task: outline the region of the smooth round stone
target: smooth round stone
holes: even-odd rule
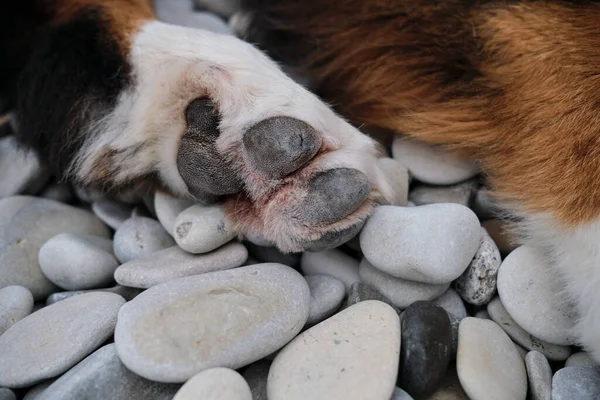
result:
[[[276,263],[286,265],[295,269],[297,269],[300,265],[301,253],[291,253],[287,254],[283,253],[275,247],[269,246],[256,245],[255,243],[248,241],[245,244],[248,250],[249,254],[253,255],[257,259],[264,263]]]
[[[490,320],[491,318],[487,310],[485,309],[481,310],[479,310],[479,311],[475,313],[474,317],[477,318]]]
[[[499,250],[492,239],[482,227],[482,235],[479,247],[474,257],[467,268],[454,284],[455,289],[466,302],[475,305],[483,305],[488,303],[493,297],[496,291],[496,287],[498,272],[502,261]]]
[[[554,375],[552,381],[552,400],[596,400],[600,398],[600,367],[572,366],[558,370]]]
[[[551,400],[552,390],[552,370],[548,361],[544,355],[536,351],[530,351],[525,358],[525,362],[528,376],[529,388],[529,392],[531,400]]]
[[[39,195],[42,197],[47,198],[56,201],[64,203],[70,203],[73,199],[73,195],[72,190],[70,185],[65,183],[52,183]]]
[[[448,185],[457,183],[473,177],[478,173],[478,168],[476,164],[453,153],[447,151],[410,138],[398,138],[393,141],[392,150],[393,158],[405,165],[416,179],[423,182],[436,185]]]
[[[406,206],[408,201],[408,194],[410,182],[410,176],[407,168],[401,163],[391,158],[378,158],[377,164],[389,182],[394,192],[393,198],[391,200],[390,205],[397,206]]]
[[[326,275],[311,275],[305,277],[309,287],[311,297],[310,302],[309,315],[306,324],[312,325],[320,322],[332,315],[340,306],[345,296],[346,292],[344,284],[339,280],[333,277]]]
[[[567,359],[571,353],[571,347],[553,344],[541,340],[531,335],[522,328],[513,320],[504,307],[500,299],[496,297],[488,304],[487,309],[489,317],[501,327],[514,341],[528,350],[533,350],[538,351],[550,360],[557,361],[561,361]]]
[[[568,300],[558,286],[548,264],[542,254],[537,250],[528,246],[522,246],[511,252],[503,262],[499,270],[497,286],[499,295],[506,310],[516,323],[532,335],[542,340],[559,345],[570,345],[576,343],[571,331],[576,322],[575,312],[569,304]]]
[[[132,206],[104,199],[100,199],[92,202],[92,210],[97,217],[113,229],[117,230],[123,222],[130,218],[133,207]]]
[[[513,343],[505,332],[493,321],[467,317],[461,321],[459,332],[459,344],[457,356],[457,372],[463,388],[471,400],[525,400],[527,392],[527,376],[524,363]]]
[[[438,284],[448,283],[459,277],[469,265],[479,247],[482,233],[478,219],[470,209],[456,204],[435,204],[421,207],[404,207],[382,206],[378,207],[365,225],[360,235],[360,244],[364,255],[373,266],[390,275],[403,279],[425,283]]]
[[[599,364],[593,359],[589,353],[585,352],[577,352],[568,357],[565,363],[565,367],[576,366],[599,366]]]
[[[114,344],[109,344],[94,352],[51,384],[44,392],[40,400],[70,400],[93,399],[128,400],[171,400],[179,388],[179,385],[161,383],[149,381],[134,374],[123,365],[119,359]]]
[[[409,193],[409,200],[417,206],[442,203],[453,203],[462,205],[468,207],[470,204],[476,190],[476,181],[468,181],[462,183],[450,186],[441,186],[418,185]]]
[[[232,369],[224,368],[212,368],[203,371],[194,376],[184,384],[172,400],[253,400],[249,386],[241,375]]]
[[[435,391],[446,374],[450,362],[452,345],[452,334],[450,321],[447,312],[441,307],[430,302],[419,301],[412,304],[402,315],[402,322],[401,339],[402,345],[400,356],[399,385],[415,398],[426,398]]]
[[[267,395],[267,383],[271,362],[264,360],[256,362],[247,367],[243,374],[243,377],[249,385],[252,395],[252,400],[268,400]]]
[[[0,289],[0,336],[17,322],[29,315],[33,311],[34,300],[30,291],[24,287],[20,286],[8,286]]]
[[[409,394],[402,389],[398,387],[397,386],[394,390],[394,391],[390,400],[415,400]]]
[[[46,299],[46,305],[50,305],[68,298],[79,295],[87,293],[96,292],[107,292],[117,294],[124,298],[127,301],[129,301],[136,297],[141,291],[140,289],[118,285],[109,288],[105,288],[88,290],[70,291],[60,292],[54,293]]]
[[[115,272],[114,276],[117,282],[124,286],[142,288],[148,288],[177,278],[228,269],[240,266],[247,260],[248,253],[245,247],[238,242],[231,242],[209,253],[198,255],[188,253],[176,246],[165,249],[144,257],[133,260],[121,265]]]
[[[397,375],[400,347],[400,321],[394,309],[386,304],[378,301],[364,301],[350,307],[302,333],[278,353],[270,369],[268,380],[268,400],[315,400],[348,399],[389,400],[394,390]]]
[[[508,229],[505,222],[501,220],[497,219],[493,219],[482,222],[482,226],[487,232],[493,240],[497,246],[501,254],[506,255],[513,251],[516,247],[517,239]]]
[[[107,237],[109,233],[108,228],[92,214],[86,211],[47,199],[24,196],[16,196],[0,200],[0,287],[15,285],[24,286],[30,290],[36,300],[44,299],[50,294],[57,291],[57,287],[42,273],[38,260],[38,254],[41,247],[46,241],[60,233],[86,234]]]
[[[361,281],[358,273],[359,263],[357,260],[337,249],[332,249],[321,252],[306,252],[302,254],[301,263],[302,272],[306,275],[312,275],[321,274],[333,276],[343,282],[347,291],[353,283]]]
[[[172,236],[174,236],[174,226],[177,216],[186,209],[196,204],[196,200],[186,199],[180,199],[160,191],[156,191],[154,198],[154,207],[156,211],[156,216],[166,231]]]
[[[458,377],[456,369],[454,366],[451,366],[439,386],[439,388],[426,400],[469,400],[469,398],[463,390]]]
[[[174,246],[175,244],[172,238],[157,221],[149,218],[139,217],[133,217],[123,222],[117,230],[114,237],[114,252],[117,258],[122,264],[138,258],[148,256],[158,251]]]
[[[44,275],[59,287],[69,290],[80,290],[100,287],[109,285],[114,282],[113,274],[119,264],[114,256],[83,236],[68,233],[64,233],[56,236],[47,241],[40,249],[38,260]]]
[[[375,300],[383,302],[393,307],[394,307],[393,303],[385,296],[378,291],[374,286],[360,282],[354,282],[351,286],[348,292],[346,307],[348,307],[362,301],[371,300]]]
[[[22,193],[35,193],[43,188],[48,179],[49,175],[48,171],[42,166],[34,152],[21,148],[16,139],[12,136],[7,136],[0,139],[0,198],[14,195]]]
[[[120,358],[129,369],[143,377],[160,382],[184,382],[203,369],[221,366],[235,369],[247,365],[268,355],[279,349],[299,332],[308,318],[310,294],[305,278],[291,268],[277,264],[259,264],[225,271],[220,271],[173,280],[150,288],[125,305],[120,312],[115,334],[115,341]]]
[[[53,379],[51,380],[47,380],[32,387],[23,398],[23,400],[42,400],[42,394],[55,380]]]
[[[359,274],[362,281],[374,287],[391,301],[394,306],[402,309],[406,308],[415,301],[426,300],[432,300],[444,293],[450,287],[449,283],[437,285],[410,281],[394,277],[386,274],[375,268],[364,258],[359,265]]]
[[[178,245],[186,251],[196,254],[205,253],[213,250],[221,246],[235,238],[236,234],[230,222],[226,218],[222,207],[217,205],[213,206],[194,205],[180,213],[175,220],[174,229],[174,237]]]
[[[10,389],[4,388],[0,388],[0,400],[17,400],[17,398],[15,394]]]
[[[94,350],[112,335],[116,323],[118,310],[126,302],[122,297],[112,293],[93,292],[74,297],[43,308],[20,321],[14,325],[0,337],[0,385],[15,388],[25,387],[62,374]]]
[[[433,300],[433,304],[434,303],[440,306],[445,309],[448,313],[453,315],[459,319],[459,320],[464,318],[468,315],[464,304],[461,298],[456,291],[452,289],[448,289],[446,292],[439,297]]]

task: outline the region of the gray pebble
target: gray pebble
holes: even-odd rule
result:
[[[127,219],[117,230],[113,239],[114,245],[114,253],[119,261],[123,263],[142,257],[151,255],[151,254],[175,245],[175,243],[171,237],[157,221],[149,218],[139,217],[136,217]]]
[[[552,400],[596,400],[600,399],[600,367],[572,366],[558,370],[554,375],[552,381]]]
[[[70,291],[60,292],[54,293],[48,297],[46,301],[46,305],[50,305],[68,298],[79,295],[92,292],[107,292],[117,294],[124,298],[127,301],[129,301],[136,297],[141,291],[140,289],[118,285],[109,288],[105,288],[88,290]]]
[[[34,301],[33,297],[30,291],[24,287],[20,286],[8,286],[0,289],[0,336],[17,322],[24,318],[32,312]]]
[[[377,164],[384,174],[391,186],[394,192],[394,196],[390,204],[394,206],[406,206],[408,201],[408,193],[410,181],[410,176],[407,168],[399,162],[391,158],[378,158]]]
[[[339,280],[333,277],[326,275],[310,275],[305,277],[309,287],[311,297],[310,302],[309,315],[306,324],[311,325],[317,324],[332,315],[340,306],[345,296],[346,291],[343,283]]]
[[[434,303],[440,306],[446,310],[449,314],[453,315],[460,320],[467,316],[467,312],[464,304],[461,298],[456,291],[452,289],[448,289],[444,294],[433,300]]]
[[[0,400],[17,400],[17,398],[15,394],[10,389],[4,388],[0,388]]]
[[[566,367],[573,366],[600,366],[599,363],[594,360],[589,353],[585,352],[580,352],[572,354],[566,361],[565,364]]]
[[[158,219],[167,232],[172,236],[174,236],[174,226],[176,218],[181,212],[197,203],[195,200],[187,199],[180,199],[160,191],[156,191],[154,198],[154,207],[156,211],[156,215]]]
[[[415,400],[411,396],[402,389],[398,387],[396,387],[393,392],[392,397],[390,400]]]
[[[74,192],[77,198],[83,202],[88,203],[92,203],[97,200],[104,198],[103,194],[100,190],[90,187],[84,187],[76,186],[74,188]]]
[[[491,318],[487,310],[485,309],[484,309],[476,312],[474,316],[475,318],[486,319],[490,320]]]
[[[39,196],[60,202],[65,203],[69,203],[73,201],[73,195],[72,191],[71,186],[65,183],[51,183]]]
[[[249,387],[247,383],[239,373],[231,369],[219,367],[204,370],[200,372],[187,381],[176,394],[173,400],[252,400],[252,395]]]
[[[92,202],[92,210],[96,216],[106,224],[115,230],[117,230],[123,222],[130,218],[132,210],[132,206],[105,199],[102,199]]]
[[[346,305],[348,307],[359,302],[369,300],[375,300],[383,302],[393,307],[394,307],[391,301],[374,287],[374,286],[360,282],[354,282],[351,286],[348,292],[347,300]]]
[[[229,220],[226,218],[222,207],[218,205],[211,206],[195,205],[185,210],[178,215],[175,221],[174,228],[174,238],[178,245],[183,249],[191,253],[198,254],[209,252],[221,246],[235,238],[236,234]]]
[[[536,351],[530,351],[525,358],[525,362],[528,376],[529,388],[529,393],[532,400],[551,400],[552,393],[552,370],[548,361],[544,355]]]
[[[13,136],[0,138],[0,198],[23,193],[27,193],[34,194],[40,190],[48,180],[49,176],[48,170],[43,168],[34,152],[22,149]]]
[[[417,206],[442,203],[453,203],[462,205],[468,207],[475,192],[477,185],[475,181],[469,181],[458,184],[449,186],[440,186],[418,185],[409,193],[409,200]]]
[[[243,376],[250,388],[253,400],[268,400],[267,395],[267,380],[271,363],[270,361],[262,360],[252,364],[244,371]]]
[[[343,282],[347,291],[353,283],[360,281],[358,271],[359,261],[358,261],[345,253],[337,249],[332,249],[320,252],[306,252],[302,254],[301,263],[302,272],[306,275],[310,275],[321,274],[333,276]]]
[[[30,389],[28,391],[24,397],[23,400],[42,400],[42,393],[56,380],[54,379],[50,379],[52,380],[47,380],[34,386]]]

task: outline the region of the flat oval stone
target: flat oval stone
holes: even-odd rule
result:
[[[191,253],[198,254],[209,252],[221,246],[235,238],[236,234],[231,223],[227,219],[224,214],[222,207],[217,205],[211,206],[195,205],[185,210],[178,215],[175,221],[174,230],[174,237],[178,245],[183,249]]]
[[[394,390],[398,368],[400,345],[400,321],[394,309],[384,303],[376,301],[364,301],[350,307],[302,333],[278,353],[270,369],[268,380],[268,400],[306,400],[356,399],[389,400]]]
[[[529,390],[531,400],[551,400],[552,393],[552,370],[548,361],[544,355],[536,351],[530,351],[525,358],[525,362],[528,376]]]
[[[457,372],[462,386],[471,400],[525,400],[527,392],[527,377],[524,363],[515,346],[508,336],[495,322],[487,320],[467,317],[461,321],[459,329],[459,344],[457,356]]]
[[[516,323],[532,335],[542,340],[559,345],[569,345],[574,344],[575,340],[571,332],[576,322],[575,312],[557,285],[549,266],[543,256],[538,250],[528,246],[521,246],[508,255],[501,265],[498,277],[498,292],[505,308]]]
[[[600,367],[572,366],[558,370],[554,375],[552,382],[552,400],[596,400],[600,398]]]
[[[51,384],[43,393],[43,400],[70,400],[93,399],[128,400],[171,400],[179,388],[179,385],[153,382],[137,376],[126,368],[119,359],[114,344],[108,344],[94,352]]]
[[[115,233],[114,240],[114,253],[119,261],[123,263],[146,256],[161,250],[174,246],[175,244],[172,238],[156,220],[143,217],[133,217],[122,223]]]
[[[454,203],[469,207],[469,206],[477,188],[477,183],[474,181],[467,181],[455,185],[447,186],[441,186],[419,185],[412,189],[409,195],[409,200],[417,206],[442,203]]]
[[[231,242],[209,253],[198,255],[188,253],[177,246],[170,247],[147,256],[130,261],[117,268],[114,274],[116,281],[122,285],[130,287],[147,288],[178,278],[237,267],[242,265],[247,259],[248,253],[245,247],[238,242]]]
[[[114,282],[113,274],[119,264],[115,257],[84,236],[68,233],[64,233],[56,236],[47,241],[40,249],[38,260],[44,275],[59,287],[69,290],[80,290],[100,287],[109,285]]]
[[[154,199],[154,207],[156,211],[156,216],[166,231],[172,236],[174,236],[174,226],[176,218],[181,212],[197,203],[195,200],[187,199],[180,199],[160,191],[156,191]]]
[[[310,275],[305,277],[309,287],[311,296],[308,320],[306,325],[313,325],[322,321],[332,315],[340,306],[345,296],[346,291],[343,283],[339,280],[333,277],[326,275]]]
[[[394,306],[402,309],[406,308],[415,301],[426,300],[432,300],[444,293],[449,287],[451,283],[436,285],[410,281],[398,278],[385,274],[374,267],[364,258],[359,265],[359,274],[362,281],[373,286],[391,301]]]
[[[132,206],[105,199],[100,199],[92,202],[92,210],[97,217],[113,229],[118,229],[123,222],[130,218],[133,208]]]
[[[29,289],[36,300],[44,299],[58,288],[42,273],[38,260],[38,254],[41,247],[46,241],[60,233],[86,234],[107,237],[109,233],[108,228],[92,214],[86,211],[47,199],[24,196],[16,196],[0,200],[0,287],[15,285],[23,286]]]
[[[391,158],[378,158],[377,164],[394,190],[394,194],[390,204],[394,206],[406,206],[408,201],[408,194],[410,182],[410,175],[407,168],[401,163]]]
[[[17,322],[29,315],[33,311],[34,300],[30,291],[24,287],[20,286],[8,286],[0,289],[0,335],[1,335]]]
[[[291,268],[276,264],[260,264],[224,271],[219,271],[177,279],[150,288],[125,305],[120,312],[115,334],[115,341],[120,358],[129,369],[145,378],[161,382],[184,382],[203,369],[224,366],[235,369],[260,359],[276,351],[296,335],[304,325],[308,316],[310,297],[309,287],[303,277]]]
[[[450,314],[454,316],[460,320],[467,316],[467,311],[463,302],[461,298],[456,291],[452,289],[448,289],[444,294],[433,300],[433,304],[434,303],[440,306],[444,309]]]
[[[62,374],[94,350],[112,335],[116,322],[118,310],[126,302],[122,297],[111,293],[95,292],[74,297],[43,308],[16,323],[0,337],[0,385],[15,388],[25,387]]]
[[[267,395],[267,383],[271,362],[266,360],[262,360],[257,362],[256,362],[247,367],[243,374],[243,377],[249,385],[252,395],[252,400],[268,400]]]
[[[184,384],[172,400],[253,400],[249,386],[241,375],[232,369],[224,368],[212,368],[203,371],[194,376]]]
[[[359,261],[337,249],[331,249],[320,252],[306,252],[302,254],[301,263],[302,272],[306,275],[312,275],[321,274],[333,276],[343,282],[347,291],[353,283],[361,281],[358,273]]]
[[[140,289],[118,285],[107,288],[101,288],[88,290],[70,291],[59,292],[51,294],[46,300],[46,305],[50,305],[68,298],[79,295],[87,293],[96,292],[107,292],[116,294],[122,297],[127,301],[131,300],[138,295],[141,291]]]
[[[393,303],[385,296],[378,291],[374,286],[360,282],[353,283],[348,292],[347,300],[346,305],[348,307],[362,301],[371,300],[375,300],[383,302],[393,307],[394,307]]]
[[[452,330],[449,318],[446,311],[441,307],[430,302],[418,301],[406,309],[402,316],[402,324],[401,337],[402,347],[400,355],[399,385],[411,395],[416,398],[426,398],[436,390],[446,374],[450,362],[452,345]]]
[[[502,304],[500,298],[496,297],[488,304],[487,309],[489,317],[501,327],[514,341],[528,350],[533,350],[538,351],[550,360],[557,361],[564,361],[571,353],[571,346],[566,346],[558,345],[546,342],[528,333],[515,322],[508,313]]]
[[[578,352],[573,354],[567,359],[565,363],[565,367],[576,366],[600,366],[599,363],[594,360],[589,353],[585,352]]]
[[[460,276],[468,266],[479,247],[482,234],[477,216],[468,208],[454,204],[436,204],[420,207],[404,207],[382,206],[378,207],[365,225],[360,235],[360,243],[364,256],[373,266],[390,275],[407,280],[433,284],[449,283]]]

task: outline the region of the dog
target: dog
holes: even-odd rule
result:
[[[542,249],[575,304],[579,317],[575,330],[580,343],[600,362],[600,186],[594,183],[600,171],[600,1],[552,0],[323,0],[316,2],[293,0],[243,0],[235,19],[244,40],[158,22],[148,0],[25,0],[0,7],[0,50],[10,56],[0,64],[0,97],[19,141],[37,152],[57,176],[79,184],[110,190],[157,188],[204,201],[224,200],[226,213],[240,234],[264,238],[286,252],[326,249],[341,244],[356,235],[376,205],[387,202],[394,194],[375,161],[379,154],[376,142],[354,127],[361,126],[395,135],[407,135],[468,157],[479,164],[496,199],[519,221],[514,225],[522,243]],[[286,76],[275,61],[283,62],[302,72],[319,98]],[[335,113],[325,102],[336,105]]]

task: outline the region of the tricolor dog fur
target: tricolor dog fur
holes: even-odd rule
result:
[[[380,155],[375,142],[354,126],[394,135],[408,135],[463,155],[479,163],[494,194],[513,217],[520,241],[543,251],[554,274],[577,307],[578,323],[573,329],[580,343],[600,362],[600,92],[600,2],[581,0],[319,0],[244,0],[235,19],[243,36],[269,54],[240,39],[158,22],[148,0],[24,0],[0,4],[0,101],[7,121],[23,144],[34,149],[58,177],[110,191],[157,188],[206,201],[223,199],[228,215],[242,235],[263,237],[285,251],[320,250],[338,245],[356,234],[376,205],[388,201],[394,194],[374,160]],[[271,58],[296,67],[310,79],[311,89],[351,122],[344,120],[324,102],[286,76]]]

